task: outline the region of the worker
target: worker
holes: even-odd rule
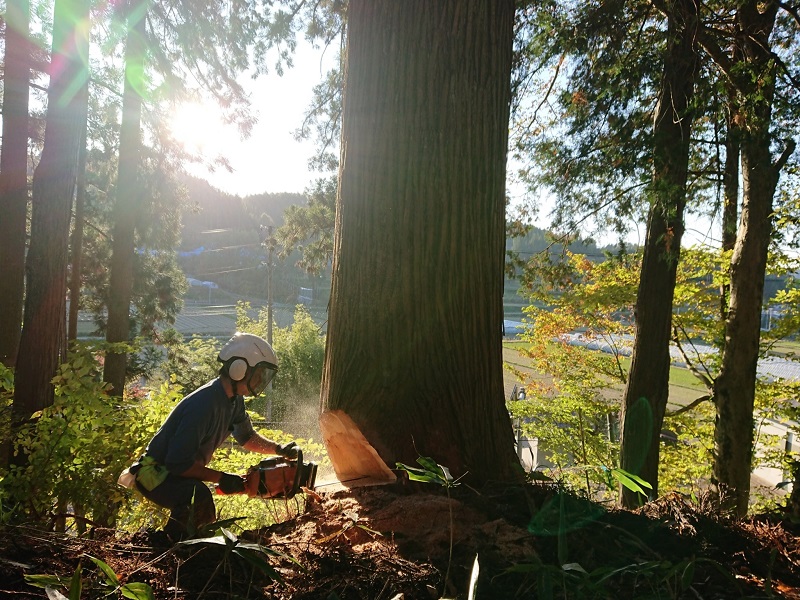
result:
[[[271,346],[259,336],[238,332],[219,351],[218,359],[221,363],[218,377],[183,398],[175,407],[147,446],[145,453],[129,470],[134,474],[136,488],[149,500],[172,511],[164,531],[173,542],[216,520],[213,496],[205,482],[217,484],[221,493],[228,494],[245,492],[246,480],[240,475],[218,471],[208,467],[214,452],[232,434],[236,441],[247,450],[263,454],[275,454],[290,459],[296,458],[300,449],[295,442],[279,444],[256,432],[245,409],[244,396],[257,396],[267,387],[277,371],[277,358]]]

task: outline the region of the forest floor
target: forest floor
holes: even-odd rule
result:
[[[106,584],[117,576],[130,597],[147,583],[156,599],[255,598],[306,600],[396,600],[454,598],[500,599],[527,598],[688,598],[704,600],[726,598],[800,598],[800,525],[774,515],[753,517],[741,522],[723,520],[673,494],[635,511],[604,507],[542,483],[477,490],[462,485],[450,492],[431,486],[406,482],[388,486],[359,488],[309,495],[299,516],[262,530],[191,544],[169,544],[160,532],[122,533],[97,527],[86,537],[67,536],[21,526],[0,528],[0,598],[60,598],[25,581],[26,574],[61,576],[63,597],[77,598],[74,574],[78,571],[84,598],[121,598],[123,591]],[[105,575],[88,556],[102,560],[108,567]],[[251,552],[256,545],[269,550],[270,555]],[[477,574],[474,595],[469,593],[472,574]]]
[[[800,525],[779,513],[752,516],[741,522],[715,516],[705,504],[672,493],[634,512],[590,502],[544,482],[475,490],[463,485],[449,492],[431,485],[408,483],[325,492],[308,496],[299,516],[264,529],[192,543],[171,544],[160,531],[129,533],[94,527],[84,536],[59,534],[29,526],[0,525],[0,598],[24,599],[43,598],[147,598],[147,588],[155,599],[394,600],[437,600],[441,598],[489,600],[534,599],[674,599],[783,598],[800,600]],[[26,576],[50,576],[51,591],[31,585]],[[506,361],[517,363],[517,352],[505,349]],[[505,383],[507,396],[515,381],[510,376]],[[477,572],[474,593],[470,596],[470,581]]]

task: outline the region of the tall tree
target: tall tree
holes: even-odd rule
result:
[[[28,200],[27,168],[30,59],[29,34],[30,6],[29,0],[7,0],[5,18],[5,58],[3,82],[2,152],[0,156],[0,211],[3,215],[0,224],[0,280],[3,284],[0,288],[0,313],[3,317],[0,321],[0,362],[9,367],[15,365],[21,330],[23,305],[26,240],[26,227]]]
[[[27,289],[25,300],[23,328],[16,367],[13,419],[17,425],[35,412],[53,403],[52,381],[64,349],[66,333],[66,287],[70,213],[74,194],[80,138],[82,109],[82,90],[88,76],[85,60],[88,55],[89,37],[89,2],[85,0],[57,0],[54,7],[53,34],[45,136],[42,155],[33,177],[31,239],[26,265]]]
[[[78,314],[80,306],[82,261],[83,253],[85,208],[86,202],[86,180],[87,150],[86,146],[88,123],[89,97],[89,84],[88,79],[81,92],[82,96],[81,139],[79,148],[78,169],[76,184],[76,194],[74,206],[74,216],[70,247],[71,253],[69,287],[69,304],[67,334],[68,342],[77,339]]]
[[[553,208],[551,229],[574,237],[576,233],[612,230],[624,234],[629,231],[631,219],[644,221],[647,211],[641,195],[651,176],[653,113],[660,77],[657,66],[662,63],[665,43],[664,19],[647,0],[633,2],[618,0],[577,3],[550,1],[529,3],[518,12],[517,59],[514,84],[515,100],[512,128],[513,146],[518,162],[524,166],[519,175],[536,199],[554,197],[558,200]]]
[[[738,217],[739,187],[740,172],[739,168],[741,136],[741,129],[739,123],[739,109],[735,90],[729,82],[726,88],[726,101],[725,138],[724,142],[725,152],[725,160],[723,170],[723,186],[722,229],[721,247],[723,251],[730,252],[735,248]],[[724,282],[720,288],[720,315],[722,322],[727,318],[730,289],[729,282]]]
[[[340,177],[336,208],[333,279],[322,395],[322,408],[347,414],[386,463],[413,462],[421,453],[478,482],[512,478],[518,469],[509,417],[504,406],[501,335],[504,252],[504,192],[510,92],[514,4],[511,0],[450,0],[434,3],[425,1],[353,0],[349,5]]]
[[[107,331],[106,338],[108,342],[128,342],[130,330],[130,306],[133,281],[136,220],[141,207],[142,186],[138,179],[140,161],[142,105],[143,101],[146,41],[145,24],[150,0],[132,0],[127,4],[126,17],[128,31],[125,48],[125,73],[119,155],[119,168],[117,180],[109,290]],[[104,369],[104,380],[112,386],[113,393],[123,395],[127,362],[127,353],[123,351],[107,353]]]
[[[781,61],[773,51],[770,39],[781,3],[774,1],[764,3],[750,0],[739,4],[735,13],[733,51],[730,57],[721,50],[710,35],[702,36],[703,44],[736,89],[734,100],[741,122],[742,208],[731,264],[730,300],[726,316],[724,348],[720,372],[714,383],[716,414],[714,477],[722,506],[743,517],[748,511],[754,434],[753,416],[759,349],[762,302],[768,250],[772,234],[773,200],[782,168],[795,149],[795,140],[785,141],[782,154],[774,160],[773,153],[772,112]]]
[[[159,126],[155,101],[162,100],[174,103],[211,97],[217,101],[226,120],[236,122],[243,133],[247,133],[254,121],[249,112],[249,100],[237,77],[245,71],[260,73],[266,71],[267,51],[277,47],[279,55],[276,69],[280,72],[294,46],[291,13],[302,8],[291,3],[276,3],[275,7],[246,3],[233,5],[225,0],[206,2],[186,2],[182,0],[130,0],[125,12],[128,34],[126,45],[126,70],[115,211],[106,337],[109,342],[129,341],[132,329],[130,314],[135,266],[134,247],[141,239],[138,235],[146,199],[142,183],[143,149],[141,141],[145,125],[152,127],[148,136],[157,145],[167,137]],[[107,355],[104,376],[118,395],[123,391],[128,362],[126,352],[114,351]],[[147,81],[157,82],[147,91],[144,86]],[[216,163],[226,164],[225,157],[218,157]]]
[[[653,151],[653,174],[650,186],[650,210],[639,287],[635,309],[636,320],[632,361],[623,399],[620,467],[639,476],[651,484],[653,494],[657,496],[660,434],[669,393],[669,378],[672,305],[682,236],[689,157],[693,94],[700,65],[696,40],[699,23],[698,6],[694,0],[678,0],[667,4],[668,38],[663,64],[663,72],[654,120]],[[622,505],[633,506],[639,501],[636,493],[627,488],[622,488]]]

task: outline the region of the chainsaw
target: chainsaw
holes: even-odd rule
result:
[[[317,464],[313,462],[303,462],[302,450],[298,450],[297,458],[292,460],[279,456],[262,459],[258,464],[251,467],[244,476],[246,480],[245,491],[249,497],[272,498],[282,498],[289,499],[293,497],[303,488],[314,490],[317,470]],[[217,494],[223,494],[217,486]]]

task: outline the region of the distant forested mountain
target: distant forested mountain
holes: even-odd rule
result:
[[[184,212],[182,220],[183,226],[181,250],[189,251],[201,246],[207,247],[230,242],[230,236],[223,234],[230,233],[236,238],[259,236],[258,229],[260,225],[269,225],[280,226],[283,222],[283,213],[290,205],[305,204],[306,199],[303,194],[291,193],[261,194],[242,197],[225,193],[211,186],[208,182],[188,176],[184,182],[188,199],[188,208]],[[212,230],[216,235],[209,234]]]
[[[214,283],[222,290],[245,296],[264,298],[266,294],[266,276],[265,263],[268,254],[262,243],[268,234],[259,227],[272,225],[277,228],[283,223],[285,210],[292,205],[304,205],[307,198],[302,194],[291,193],[261,194],[242,197],[225,193],[196,178],[185,178],[187,210],[183,213],[182,243],[178,251],[180,264],[187,276],[197,281]],[[303,288],[330,288],[329,281],[319,278],[309,282],[309,275],[295,267],[296,255],[284,260],[276,260],[273,275],[273,294],[276,302],[295,303]]]
[[[538,253],[547,252],[554,254],[560,254],[563,250],[563,244],[550,233],[545,230],[533,227],[526,235],[508,238],[505,248],[518,254],[524,259]],[[602,259],[605,251],[613,251],[617,249],[607,246],[599,247],[591,241],[573,241],[568,246],[569,251],[579,254],[584,254],[593,259]],[[636,250],[631,246],[630,251]]]

